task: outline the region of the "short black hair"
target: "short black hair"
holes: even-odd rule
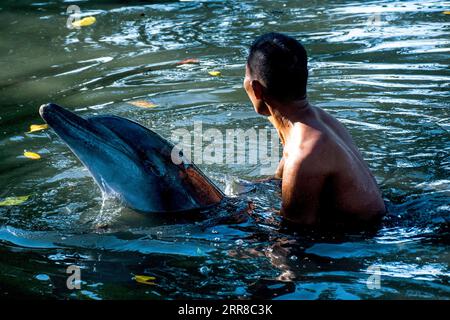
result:
[[[251,46],[247,61],[247,65],[251,74],[265,85],[268,94],[275,98],[283,101],[300,99],[306,97],[306,90],[308,74],[307,63],[307,54],[305,49],[301,43],[295,39],[286,35],[278,33],[267,33],[257,38]]]

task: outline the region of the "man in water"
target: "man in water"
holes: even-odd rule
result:
[[[347,130],[338,120],[323,110],[310,104],[307,99],[306,90],[308,74],[307,65],[307,55],[303,46],[295,39],[279,33],[270,33],[259,37],[251,46],[247,62],[244,87],[257,113],[266,116],[276,129],[283,146],[283,155],[275,174],[275,178],[282,179],[282,202],[281,215],[289,221],[305,226],[340,225],[344,227],[363,224],[370,225],[379,220],[385,214],[385,206],[376,182]]]

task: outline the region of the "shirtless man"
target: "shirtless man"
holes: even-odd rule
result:
[[[275,174],[275,178],[282,179],[282,204],[281,215],[289,221],[305,226],[318,226],[325,225],[338,226],[371,225],[385,214],[385,206],[378,187],[375,180],[345,127],[334,117],[317,107],[312,106],[307,99],[306,90],[308,73],[307,66],[307,55],[304,47],[296,40],[280,33],[269,33],[257,38],[251,47],[247,62],[244,87],[257,113],[266,116],[276,129],[283,146],[283,155]]]

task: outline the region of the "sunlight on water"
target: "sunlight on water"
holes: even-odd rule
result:
[[[69,1],[80,6],[83,17],[96,16],[96,24],[79,30],[66,28],[68,2],[8,1],[0,3],[0,20],[2,24],[0,94],[1,201],[6,197],[30,195],[29,199],[20,205],[0,207],[0,295],[81,299],[244,298],[305,299],[343,299],[450,298],[449,267],[450,172],[449,16],[442,13],[450,7],[442,1],[372,1],[365,3],[354,1],[172,1],[128,6],[120,1]],[[279,187],[271,183],[249,184],[252,180],[263,178],[259,165],[201,164],[201,168],[232,200],[194,218],[146,216],[124,207],[117,198],[104,196],[89,174],[62,141],[50,130],[27,133],[30,125],[43,123],[38,114],[38,106],[51,100],[83,116],[114,114],[132,119],[169,138],[175,129],[193,129],[194,121],[202,121],[205,128],[228,129],[269,128],[267,121],[254,113],[242,86],[247,49],[256,36],[269,31],[285,32],[303,41],[309,53],[309,97],[312,102],[338,118],[350,131],[381,187],[390,213],[380,230],[374,234],[354,234],[340,235],[294,233],[283,228],[276,213],[279,208]],[[82,290],[66,290],[66,269],[69,265],[81,266]],[[380,289],[370,289],[366,284],[372,270],[378,270],[381,281]],[[156,285],[151,287],[133,281],[135,274],[154,276]],[[41,160],[32,161],[22,156],[25,149],[41,154]],[[129,102],[141,99],[157,106],[141,109]],[[184,59],[197,59],[195,63],[179,64]],[[210,71],[219,71],[221,76],[210,76]]]

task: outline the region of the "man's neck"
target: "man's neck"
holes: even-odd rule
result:
[[[269,102],[271,103],[266,103],[268,107],[269,111],[271,115],[269,118],[270,122],[274,125],[278,132],[281,140],[283,144],[287,141],[292,128],[296,122],[303,122],[303,120],[311,110],[312,106],[311,106],[306,98],[304,99],[285,103],[281,103],[274,101]]]

